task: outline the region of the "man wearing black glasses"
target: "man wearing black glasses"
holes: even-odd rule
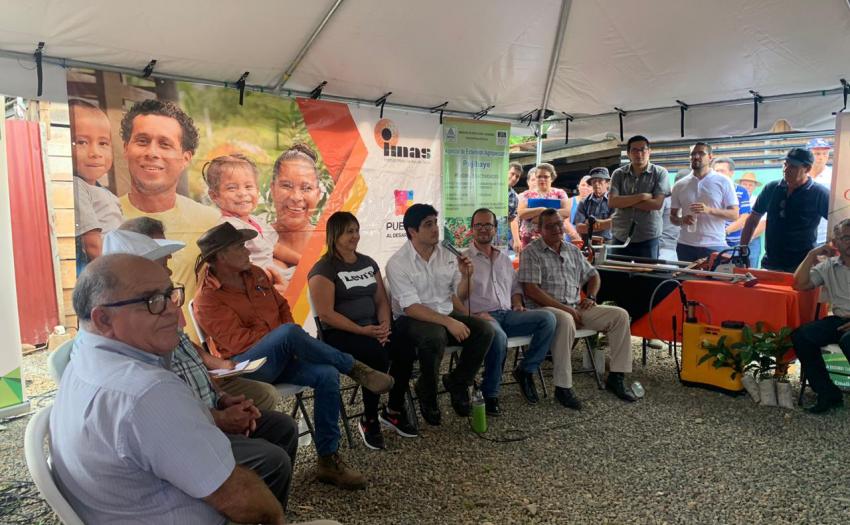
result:
[[[829,190],[823,186],[815,183],[809,174],[815,159],[811,151],[801,148],[792,148],[784,158],[783,179],[767,183],[757,199],[743,229],[740,242],[741,246],[747,246],[760,219],[766,212],[767,222],[765,237],[765,255],[762,261],[762,267],[769,270],[793,273],[811,250],[815,247],[818,226],[822,218],[827,218],[829,205]]]
[[[229,395],[212,382],[200,353],[181,328],[178,333],[179,341],[171,354],[169,368],[180,377],[209,411],[216,425],[229,438],[236,463],[247,467],[261,477],[284,507],[286,507],[298,442],[297,426],[292,418],[271,408],[260,408],[251,398],[244,395]],[[103,254],[123,253],[142,256],[159,264],[171,275],[167,265],[171,255],[186,246],[183,242],[157,238],[125,229],[124,225],[104,235]],[[183,285],[174,285],[163,293],[104,305],[110,307],[118,307],[146,302],[147,310],[153,315],[162,315],[169,302],[182,306],[185,298]],[[162,231],[163,225],[157,221],[155,225]],[[156,219],[144,218],[149,222]]]
[[[73,304],[81,324],[72,359],[65,370],[50,418],[52,460],[58,484],[84,523],[125,522],[129,517],[140,522],[224,523],[228,520],[243,523],[282,523],[286,520],[280,503],[257,475],[244,467],[236,465],[228,438],[216,428],[210,415],[180,379],[166,368],[165,358],[178,344],[178,313],[184,299],[183,288],[170,282],[168,271],[158,263],[135,255],[115,254],[98,257],[82,272],[73,293]]]
[[[612,218],[612,232],[615,244],[620,245],[630,238],[628,247],[615,250],[617,254],[648,258],[658,258],[661,234],[663,225],[662,212],[665,197],[670,194],[669,176],[666,169],[650,162],[651,147],[648,138],[637,134],[628,140],[626,149],[630,163],[615,170],[611,176],[608,200],[609,206],[617,211]]]
[[[554,314],[544,310],[526,311],[524,307],[522,289],[507,253],[492,246],[496,231],[496,215],[486,207],[475,211],[472,217],[473,243],[464,253],[470,260],[474,268],[469,299],[470,314],[487,321],[493,326],[495,335],[485,356],[483,380],[481,386],[488,415],[496,416],[501,415],[499,396],[504,361],[506,356],[508,338],[518,336],[533,336],[524,358],[513,373],[527,402],[533,404],[539,401],[533,376],[547,355],[554,335],[556,322]]]

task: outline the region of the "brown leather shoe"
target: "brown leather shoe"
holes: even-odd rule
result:
[[[367,485],[367,481],[364,476],[354,469],[348,466],[342,459],[337,452],[326,456],[322,456],[318,457],[317,471],[316,477],[318,481],[334,485],[340,488],[348,490],[358,490],[365,489]]]
[[[359,361],[355,361],[351,371],[348,374],[353,380],[372,392],[378,394],[382,394],[390,391],[394,384],[394,380],[390,375],[375,370]]]

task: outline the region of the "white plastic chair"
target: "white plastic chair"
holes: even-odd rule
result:
[[[579,344],[582,340],[585,344],[585,356],[590,363],[591,367],[586,370],[582,370],[576,373],[593,373],[599,389],[605,389],[604,385],[602,381],[602,376],[604,372],[604,353],[602,363],[597,364],[594,350],[591,344],[591,339],[597,336],[599,332],[591,329],[580,328],[576,330],[574,337],[574,348],[577,348]]]
[[[315,434],[313,424],[306,409],[303,399],[303,393],[309,388],[305,386],[284,383],[280,383],[273,385],[282,397],[294,396],[296,405],[291,414],[294,419],[299,411],[307,427],[307,432],[311,438],[315,440]],[[194,300],[189,300],[189,308],[188,308],[190,320],[202,345],[207,349],[207,338],[205,333],[197,321],[194,312],[193,306]]]
[[[48,370],[51,377],[58,386],[65,369],[69,363],[74,342],[73,338],[62,343],[48,355]]]
[[[49,455],[45,455],[44,447],[45,441],[49,439],[49,420],[52,405],[41,409],[28,422],[25,433],[25,455],[27,466],[33,480],[42,496],[64,524],[69,525],[83,525],[83,521],[78,516],[60,490],[54,480]]]

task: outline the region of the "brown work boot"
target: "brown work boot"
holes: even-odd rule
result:
[[[376,394],[382,394],[391,390],[394,384],[394,379],[389,375],[373,369],[359,361],[355,361],[354,365],[348,375],[356,382],[372,392]]]
[[[354,469],[348,466],[342,459],[336,451],[335,453],[325,456],[318,457],[317,474],[317,480],[324,483],[332,484],[340,488],[348,490],[358,490],[366,488],[367,482],[364,476]]]

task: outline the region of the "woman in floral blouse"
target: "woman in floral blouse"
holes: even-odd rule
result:
[[[531,172],[529,176],[529,189],[519,195],[518,217],[521,221],[520,226],[520,238],[523,248],[529,243],[540,236],[537,226],[537,218],[547,207],[528,207],[529,199],[551,199],[560,201],[559,214],[565,221],[565,230],[568,240],[579,240],[580,236],[569,221],[571,205],[569,198],[564,190],[551,187],[557,175],[554,166],[548,163],[543,163],[536,166],[534,173],[536,180],[536,190],[531,180]]]

